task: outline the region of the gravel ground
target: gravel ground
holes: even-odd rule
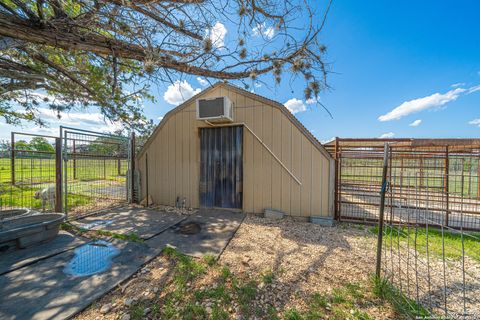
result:
[[[274,305],[277,309],[300,308],[305,307],[305,300],[315,292],[328,293],[348,283],[356,283],[365,286],[369,286],[371,276],[374,272],[375,262],[376,237],[369,233],[366,227],[350,225],[341,225],[334,227],[323,227],[311,223],[294,221],[290,219],[276,221],[254,216],[248,216],[221,257],[220,262],[229,266],[233,272],[260,273],[273,272],[276,276],[271,286],[271,290],[267,290],[265,299]],[[395,318],[391,311],[383,305],[373,303],[364,309],[368,314],[380,319]]]
[[[412,299],[418,301],[429,310],[438,315],[446,315],[454,319],[461,318],[464,314],[474,319],[480,318],[480,263],[466,256],[464,262],[460,259],[451,259],[447,258],[444,265],[442,259],[434,257],[427,258],[425,254],[415,254],[414,250],[405,248],[395,249],[387,252],[387,262],[382,265],[393,283]]]
[[[309,223],[287,219],[276,221],[248,215],[220,258],[219,265],[227,265],[234,275],[258,278],[265,274],[273,274],[273,280],[259,285],[259,293],[253,302],[253,306],[263,308],[271,305],[281,312],[293,308],[302,311],[308,308],[308,298],[317,292],[324,294],[335,294],[335,289],[341,288],[350,282],[361,286],[370,294],[355,308],[377,319],[397,319],[391,306],[376,299],[371,293],[371,276],[374,271],[376,237],[369,233],[366,227],[347,225],[341,225],[334,227],[323,227]],[[147,299],[154,299],[163,293],[158,292],[171,277],[172,264],[163,256],[159,256],[130,279],[95,303],[89,308],[77,316],[76,319],[131,319],[128,314],[129,306],[133,303]],[[233,312],[230,318],[237,319],[246,319]],[[205,286],[200,283],[191,286]]]

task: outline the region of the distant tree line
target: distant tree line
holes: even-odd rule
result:
[[[54,147],[46,138],[42,137],[34,137],[28,142],[25,140],[21,140],[15,141],[14,147],[16,152],[14,157],[23,158],[32,158],[36,157],[47,158],[53,158],[55,151]],[[11,156],[11,146],[10,142],[6,140],[2,140],[0,143],[0,157],[4,158]],[[29,151],[40,151],[43,155],[36,154]]]

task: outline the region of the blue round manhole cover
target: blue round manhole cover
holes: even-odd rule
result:
[[[99,240],[80,246],[74,250],[74,256],[64,270],[65,273],[75,276],[87,276],[102,272],[110,268],[112,263],[111,259],[120,253],[120,250],[107,241]]]

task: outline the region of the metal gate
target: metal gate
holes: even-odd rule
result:
[[[61,190],[56,189],[60,182],[61,171],[60,150],[61,146],[61,142],[60,138],[54,136],[17,132],[11,132],[11,141],[5,141],[0,143],[0,219],[5,215],[12,214],[12,210],[23,208],[33,209],[45,212],[52,211],[61,211],[61,201],[57,201],[57,194],[61,194]]]
[[[336,217],[340,220],[363,222],[378,222],[378,211],[380,203],[380,191],[382,183],[383,144],[388,141],[391,149],[388,166],[388,179],[390,183],[385,204],[385,218],[391,220],[408,220],[409,212],[414,209],[420,212],[440,226],[480,230],[480,141],[473,139],[391,139],[387,141],[376,139],[337,139],[337,146],[328,146],[337,160],[336,187]]]
[[[96,132],[66,127],[60,127],[60,132],[63,142],[62,150],[63,166],[63,196],[64,212],[68,214],[70,219],[89,214],[111,207],[123,204],[128,201],[129,187],[127,176],[130,171],[132,155],[131,140],[127,137]]]

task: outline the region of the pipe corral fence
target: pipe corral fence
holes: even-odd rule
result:
[[[385,217],[390,220],[407,218],[409,210],[416,209],[431,220],[446,227],[480,230],[480,139],[337,139],[325,145],[336,161],[336,198],[335,213],[338,221],[377,222],[381,187],[384,143],[389,143],[390,153],[387,176],[389,184],[385,205]]]
[[[60,127],[59,136],[55,136],[18,132],[12,132],[10,141],[4,141],[0,146],[0,214],[9,210],[23,208],[33,209],[44,212],[62,212],[67,213],[69,219],[73,219],[112,207],[124,204],[132,200],[132,188],[134,179],[128,176],[132,173],[132,155],[134,151],[134,136],[128,137],[67,127]]]
[[[369,229],[378,235],[377,276],[391,287],[400,306],[410,309],[416,317],[435,316],[447,319],[475,319],[480,317],[480,232],[480,139],[337,139],[325,145],[336,161],[335,213],[337,220],[374,225]]]

